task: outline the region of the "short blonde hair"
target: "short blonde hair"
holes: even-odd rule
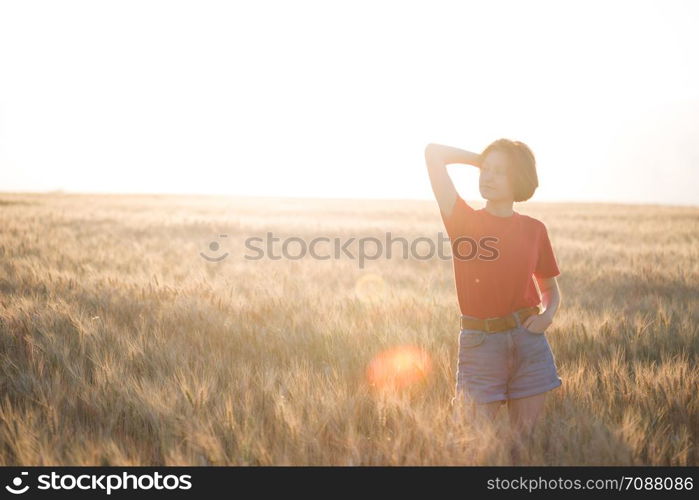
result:
[[[526,201],[532,197],[538,185],[538,180],[535,156],[531,150],[524,142],[501,138],[494,141],[485,148],[481,154],[481,160],[485,159],[488,153],[495,150],[504,152],[508,155],[510,159],[508,171],[508,176],[512,190],[515,203],[516,202]]]

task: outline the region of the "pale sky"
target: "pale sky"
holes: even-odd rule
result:
[[[432,198],[422,150],[431,141],[479,152],[491,141],[504,136],[527,143],[536,155],[540,186],[531,201],[594,201],[699,205],[699,1],[580,1],[313,1],[38,1],[0,1],[0,191],[145,192],[379,198]],[[449,166],[459,192],[468,199],[479,199],[475,166]]]

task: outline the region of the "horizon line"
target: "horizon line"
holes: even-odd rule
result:
[[[250,194],[223,193],[177,192],[127,192],[105,191],[90,191],[55,189],[49,190],[31,190],[13,191],[0,190],[0,195],[34,195],[41,194],[50,195],[54,194],[84,196],[144,196],[175,197],[179,196],[196,197],[253,198],[326,200],[349,201],[365,201],[369,200],[380,201],[437,201],[432,197],[382,197],[368,196],[364,197],[334,196],[296,195]],[[673,203],[650,201],[634,201],[630,200],[616,201],[601,199],[597,200],[591,199],[560,199],[556,200],[529,200],[522,202],[513,202],[517,204],[529,203],[536,204],[595,204],[618,205],[640,205],[693,208],[699,208],[699,204],[678,202]],[[486,199],[479,199],[463,198],[467,201],[485,203]]]

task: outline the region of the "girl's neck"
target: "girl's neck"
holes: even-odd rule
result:
[[[487,200],[486,206],[483,209],[493,215],[501,217],[508,217],[514,215],[513,202],[509,200]]]

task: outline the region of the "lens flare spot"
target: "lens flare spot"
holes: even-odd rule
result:
[[[400,346],[382,352],[375,356],[367,367],[367,381],[372,388],[383,390],[398,390],[412,386],[425,379],[431,369],[431,361],[427,352],[415,346]]]
[[[373,302],[382,300],[386,295],[386,284],[383,278],[379,275],[375,273],[367,273],[359,278],[356,282],[355,287],[355,294],[362,302]]]

